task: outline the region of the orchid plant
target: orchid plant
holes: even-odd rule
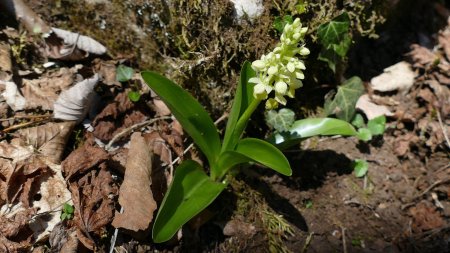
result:
[[[168,79],[154,72],[146,71],[141,73],[144,81],[157,93],[170,109],[197,146],[204,154],[208,162],[209,176],[200,164],[192,160],[185,160],[176,168],[173,180],[164,197],[153,225],[153,240],[158,243],[169,240],[182,226],[212,203],[227,186],[227,176],[231,174],[232,169],[244,164],[258,163],[289,177],[292,173],[290,165],[280,148],[314,135],[352,135],[356,133],[354,129],[349,123],[335,119],[328,118],[318,119],[307,119],[296,121],[288,131],[281,133],[276,133],[267,140],[263,140],[255,138],[243,138],[243,134],[251,116],[261,102],[265,101],[265,109],[272,109],[286,104],[286,96],[294,98],[296,89],[301,88],[304,77],[305,64],[300,58],[308,55],[309,51],[304,44],[304,37],[308,28],[302,26],[298,18],[291,24],[286,24],[278,44],[273,51],[250,64],[248,61],[243,64],[235,97],[222,141],[212,119],[204,109],[190,94]]]

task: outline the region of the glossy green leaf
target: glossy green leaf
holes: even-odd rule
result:
[[[357,138],[362,141],[364,141],[366,142],[371,140],[372,138],[372,134],[370,130],[366,128],[360,128],[359,130],[358,128]]]
[[[266,112],[265,117],[266,122],[269,127],[274,128],[277,132],[287,131],[291,125],[292,125],[295,120],[295,114],[291,109],[285,108],[283,108],[278,111],[274,110],[270,110]]]
[[[134,70],[131,68],[123,65],[119,65],[116,70],[116,80],[120,82],[124,82],[129,81],[132,77],[134,73]]]
[[[186,160],[177,167],[172,184],[170,186],[164,198],[160,207],[153,226],[153,238],[154,242],[159,243],[164,242],[172,238],[175,233],[186,223],[196,215],[198,214],[214,201],[221,192],[225,189],[226,185],[224,184],[212,181],[206,174],[197,162],[190,160]]]
[[[366,175],[368,170],[368,166],[369,166],[367,161],[362,159],[355,159],[354,164],[354,168],[355,176],[358,177],[363,177]]]
[[[216,173],[217,178],[223,178],[228,171],[236,165],[250,162],[254,160],[242,154],[238,153],[234,151],[229,150],[222,153],[221,154],[216,164],[217,174]]]
[[[285,148],[295,144],[306,138],[319,135],[336,135],[353,136],[358,134],[352,125],[345,121],[333,118],[309,118],[296,121],[294,123],[289,129],[288,131],[277,133],[269,137],[268,141],[273,144],[280,148]]]
[[[231,111],[229,115],[225,133],[223,142],[222,151],[227,150],[233,149],[236,144],[241,133],[233,134],[238,120],[254,99],[253,94],[253,90],[254,84],[248,82],[249,79],[256,76],[255,71],[251,67],[251,63],[246,61],[243,65],[241,71],[240,76],[240,80],[237,87],[236,92]]]
[[[373,135],[381,135],[384,133],[385,129],[386,122],[386,118],[384,115],[381,115],[368,121],[367,127]]]
[[[236,147],[235,152],[240,154],[256,162],[266,166],[284,175],[288,176],[292,175],[292,171],[289,163],[287,159],[281,151],[277,148],[271,144],[265,141],[259,139],[251,138],[247,138],[240,140]]]
[[[341,85],[339,87],[336,95],[333,100],[327,98],[324,105],[325,114],[328,115],[334,114],[340,119],[344,120],[348,122],[352,119],[355,113],[355,109],[356,103],[359,98],[364,92],[364,87],[361,79],[355,76],[347,80]]]
[[[191,136],[193,140],[206,156],[210,165],[213,165],[217,158],[220,151],[220,139],[216,128],[212,120],[204,109],[190,94],[168,79],[154,72],[146,71],[141,73],[143,79],[151,89],[159,95],[183,127],[184,130]]]

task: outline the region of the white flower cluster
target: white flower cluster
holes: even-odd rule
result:
[[[297,53],[303,56],[309,55],[310,51],[304,45],[298,46],[301,41],[302,43],[308,27],[302,27],[298,17],[292,24],[286,24],[280,39],[280,42],[274,50],[266,55],[263,55],[260,60],[257,60],[252,63],[252,67],[257,73],[257,77],[252,78],[248,81],[255,84],[253,94],[255,98],[262,100],[266,100],[266,109],[273,109],[277,107],[279,103],[286,105],[286,99],[284,96],[294,97],[296,89],[301,87],[302,83],[300,79],[304,79],[303,71],[305,68],[304,62],[296,57]],[[276,92],[274,98],[266,99],[272,91]]]

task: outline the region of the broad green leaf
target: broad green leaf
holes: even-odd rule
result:
[[[128,94],[128,98],[133,102],[138,102],[140,99],[140,93],[137,91],[129,91]]]
[[[273,128],[277,131],[280,132],[288,130],[288,128],[292,125],[295,120],[295,113],[291,110],[287,108],[283,108],[278,111],[274,110],[270,110],[266,112],[265,117],[266,122],[269,127]]]
[[[362,82],[360,78],[355,76],[347,80],[339,87],[336,95],[333,100],[329,99],[326,99],[324,107],[326,116],[327,115],[335,114],[337,118],[344,120],[348,122],[353,118],[355,111],[355,107],[356,103],[359,98],[364,92],[364,87]]]
[[[230,169],[239,164],[247,163],[253,161],[255,161],[254,160],[242,154],[238,153],[234,151],[229,150],[220,154],[216,164],[217,173],[216,176],[218,178],[222,178],[228,171]]]
[[[381,115],[368,121],[367,127],[373,135],[381,135],[383,134],[385,130],[386,118],[384,115]]]
[[[360,128],[364,127],[364,119],[362,115],[358,113],[354,116],[354,117],[352,121],[351,122],[352,125],[358,128]]]
[[[303,139],[306,138],[319,135],[336,135],[353,136],[357,134],[356,130],[354,129],[352,125],[345,121],[333,118],[309,118],[296,121],[294,123],[289,129],[288,131],[277,133],[269,137],[268,142],[269,142],[275,145],[279,148],[286,148],[299,142]]]
[[[371,140],[372,138],[372,134],[370,130],[366,128],[361,128],[357,130],[359,131],[358,132],[357,137],[358,139],[366,142]]]
[[[220,139],[216,128],[212,120],[204,109],[190,94],[168,79],[154,72],[145,71],[141,73],[143,79],[151,89],[159,95],[183,127],[183,128],[192,138],[208,159],[210,165],[212,166],[216,160],[220,151]]]
[[[259,139],[251,138],[247,138],[240,140],[236,147],[235,152],[247,157],[252,160],[256,162],[266,166],[284,175],[288,176],[292,175],[292,171],[289,163],[287,159],[281,151],[277,148],[271,144],[265,141]]]
[[[123,65],[119,65],[116,70],[116,80],[120,82],[124,82],[129,81],[132,77],[134,73],[134,70],[131,68]]]
[[[366,160],[360,159],[355,159],[354,164],[354,168],[355,176],[358,177],[364,177],[366,174],[368,170],[368,163]]]
[[[177,167],[172,184],[170,186],[164,198],[160,207],[153,226],[153,238],[154,242],[159,243],[164,242],[172,238],[173,236],[182,226],[212,203],[217,196],[225,189],[226,185],[224,184],[212,181],[206,174],[197,162],[190,160],[186,160]]]
[[[243,64],[240,75],[240,80],[237,87],[236,92],[231,111],[229,115],[225,133],[223,142],[222,151],[227,150],[233,149],[237,142],[238,142],[238,138],[231,139],[235,136],[240,136],[241,132],[237,135],[233,135],[233,131],[234,131],[238,120],[254,99],[253,94],[253,90],[254,84],[248,82],[249,79],[256,76],[255,71],[251,67],[251,63],[247,61]]]
[[[328,22],[319,26],[317,33],[320,43],[327,48],[333,44],[340,44],[344,37],[348,32],[350,24],[350,19],[348,14],[345,12]]]
[[[74,206],[71,205],[67,203],[64,203],[63,207],[63,211],[66,213],[71,214],[74,212]]]

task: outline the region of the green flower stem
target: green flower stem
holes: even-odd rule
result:
[[[262,100],[258,99],[254,99],[247,108],[241,116],[238,121],[232,135],[232,140],[239,140],[251,116],[258,106]],[[211,178],[214,180],[219,179],[216,181],[220,181],[224,179],[223,178],[231,168],[227,168],[222,171],[219,172],[219,175],[211,174]],[[216,170],[212,170],[210,171],[214,171]]]
[[[258,106],[260,104],[261,100],[259,99],[254,99],[247,108],[239,119],[234,130],[233,135],[233,139],[237,140],[240,139],[241,136],[251,116]]]

